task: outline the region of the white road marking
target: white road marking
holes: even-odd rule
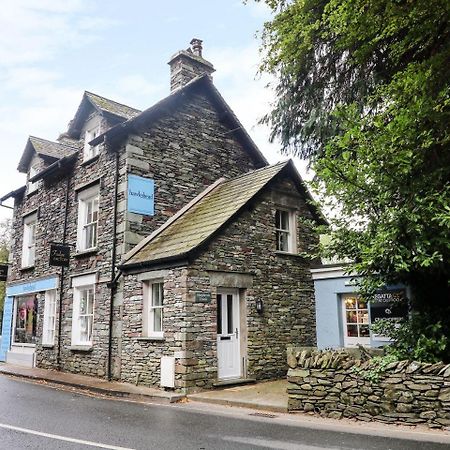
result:
[[[0,428],[8,429],[20,432],[48,438],[63,441],[75,443],[89,446],[107,449],[114,450],[133,450],[135,449],[123,447],[105,444],[73,438],[42,432],[0,423]]]

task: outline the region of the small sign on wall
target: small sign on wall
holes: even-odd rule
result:
[[[69,267],[70,259],[70,246],[63,244],[51,244],[50,249],[50,256],[49,265],[54,266]]]
[[[130,174],[128,176],[128,187],[127,198],[128,212],[152,216],[154,215],[154,180]]]
[[[8,266],[7,264],[0,264],[0,283],[1,281],[5,281],[7,280]]]
[[[211,303],[211,293],[209,292],[196,292],[195,295],[195,303]]]

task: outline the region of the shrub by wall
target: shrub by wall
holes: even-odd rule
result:
[[[410,361],[391,362],[379,374],[373,361],[369,356],[343,350],[322,351],[308,348],[288,348],[288,392],[289,396],[288,407],[289,411],[302,411],[338,419],[344,417],[365,421],[378,421],[388,423],[414,425],[422,423],[434,428],[450,428],[450,364],[433,364]]]

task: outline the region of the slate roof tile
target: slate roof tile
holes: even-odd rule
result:
[[[201,244],[217,231],[247,203],[290,162],[280,163],[250,172],[230,180],[224,180],[204,196],[167,227],[163,225],[162,231],[150,237],[145,245],[138,245],[138,251],[131,255],[124,265],[171,259],[189,253]]]

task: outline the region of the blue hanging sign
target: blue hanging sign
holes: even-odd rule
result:
[[[130,174],[128,176],[128,183],[127,208],[128,212],[152,216],[154,215],[154,180]]]

